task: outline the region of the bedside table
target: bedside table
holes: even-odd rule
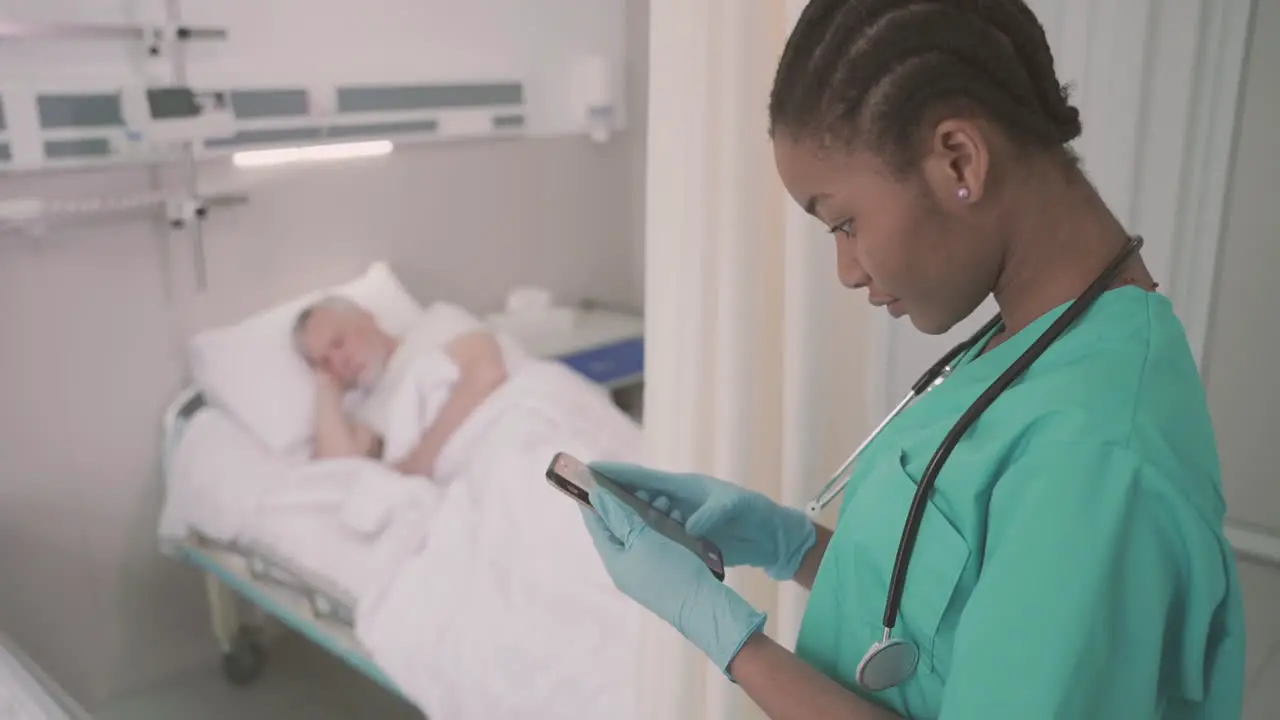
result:
[[[616,403],[639,421],[641,414],[644,366],[644,317],[608,310],[576,310],[571,328],[528,330],[505,328],[501,331],[513,336],[532,356],[559,360],[589,379],[611,391]]]

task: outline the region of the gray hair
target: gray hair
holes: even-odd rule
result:
[[[322,298],[305,307],[297,316],[292,327],[292,339],[295,350],[309,365],[312,361],[307,355],[303,342],[303,338],[310,320],[316,311],[322,309],[330,309],[342,312],[362,311],[364,309],[358,303],[346,297],[338,295],[330,295]]]

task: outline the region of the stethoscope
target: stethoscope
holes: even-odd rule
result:
[[[883,619],[883,637],[866,652],[857,669],[857,682],[867,690],[877,692],[900,684],[914,673],[919,657],[918,648],[912,641],[891,638],[899,611],[909,564],[929,495],[944,464],[963,436],[989,406],[1081,315],[1110,287],[1126,261],[1143,246],[1143,239],[1135,235],[1089,287],[977,399],[961,416],[944,438],[928,464],[916,489],[902,534],[893,569]],[[954,370],[953,364],[981,342],[1001,324],[1001,318],[998,314],[970,337],[952,349],[935,363],[913,384],[909,393],[854,451],[805,509],[813,517],[841,494],[851,480],[851,467],[864,450],[894,418],[931,389],[942,383]]]

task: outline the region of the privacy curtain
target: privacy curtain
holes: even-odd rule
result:
[[[804,5],[803,0],[651,0],[646,201],[646,374],[645,429],[651,463],[669,469],[701,472],[749,486],[793,506],[801,507],[867,429],[870,374],[866,358],[872,324],[861,298],[837,286],[832,241],[820,224],[797,207],[778,181],[767,131],[767,98],[785,36]],[[726,719],[758,716],[752,705],[690,645],[661,622],[655,621],[644,657],[646,717]],[[731,572],[728,581],[771,616],[769,634],[790,647],[805,600],[802,591],[770,582],[761,572]]]

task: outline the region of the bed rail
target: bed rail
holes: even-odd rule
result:
[[[182,557],[204,572],[214,635],[223,654],[223,671],[227,681],[237,685],[251,684],[260,676],[268,650],[266,640],[269,630],[262,620],[278,622],[312,641],[386,689],[408,701],[396,684],[385,675],[360,642],[354,631],[354,604],[342,594],[327,590],[283,564],[270,566],[268,559],[242,548],[200,539],[196,536],[180,545]],[[241,610],[242,600],[260,617],[257,621],[247,621]]]
[[[162,421],[161,480],[167,484],[170,473],[173,452],[175,451],[186,425],[207,403],[202,393],[196,389],[188,387],[166,408]]]
[[[261,672],[267,650],[264,639],[268,631],[261,621],[251,622],[242,612],[238,596],[255,608],[314,641],[397,695],[400,691],[378,669],[354,637],[355,599],[269,550],[251,544],[222,542],[192,530],[185,538],[161,541],[161,553],[190,562],[205,574],[212,628],[223,657],[223,672],[233,685],[254,682]],[[169,482],[172,459],[188,424],[208,403],[199,389],[186,388],[169,404],[163,416],[162,481]]]
[[[314,617],[335,623],[348,628],[353,628],[355,619],[355,599],[344,591],[331,586],[328,582],[313,575],[268,549],[245,543],[224,543],[194,531],[188,542],[190,546],[206,550],[216,550],[226,555],[235,556],[243,562],[250,578],[255,582],[276,587],[306,601]]]
[[[206,406],[207,402],[201,392],[192,386],[183,390],[174,401],[170,403],[163,417],[163,427],[166,437],[172,436],[176,431],[180,430],[180,426],[186,423],[200,410]]]

